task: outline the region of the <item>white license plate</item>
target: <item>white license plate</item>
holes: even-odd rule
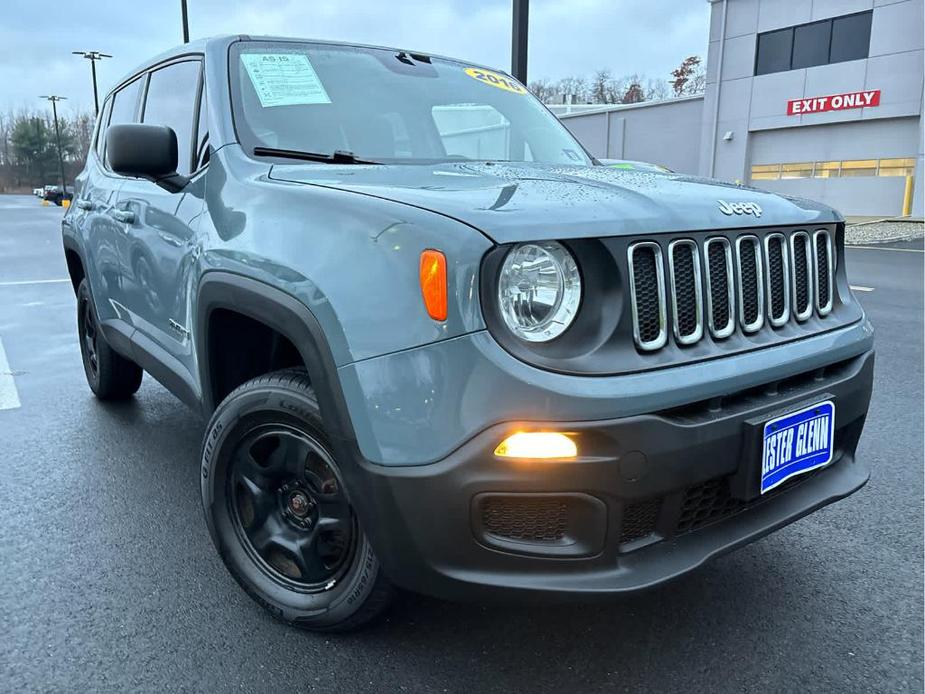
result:
[[[764,427],[760,493],[764,494],[797,475],[825,466],[832,461],[835,417],[835,407],[833,401],[825,401],[768,421]]]

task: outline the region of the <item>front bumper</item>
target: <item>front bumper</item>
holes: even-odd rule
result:
[[[868,480],[868,469],[854,458],[870,399],[874,356],[872,350],[799,375],[675,409],[605,421],[504,423],[489,427],[437,463],[391,467],[361,462],[351,488],[364,499],[357,510],[387,574],[402,587],[444,597],[470,597],[507,591],[578,596],[612,594],[646,588],[692,570],[710,558],[739,547],[859,489]],[[754,499],[748,473],[760,463],[752,427],[787,410],[830,398],[836,405],[835,455],[829,467],[798,477],[761,498]],[[512,430],[525,427],[566,429],[577,435],[581,459],[568,462],[502,461],[491,455],[496,444]]]

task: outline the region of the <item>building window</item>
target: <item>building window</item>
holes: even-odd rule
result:
[[[843,161],[841,168],[841,177],[868,176],[872,176],[876,175],[877,169],[877,160],[857,160],[853,161]]]
[[[829,50],[832,22],[828,20],[800,26],[794,28],[793,48],[791,65],[789,67],[793,69],[804,68],[827,64],[829,60]]]
[[[831,36],[831,45],[829,62],[833,63],[866,58],[868,57],[871,27],[871,12],[840,17],[833,20]]]
[[[914,158],[898,158],[896,159],[881,159],[879,163],[878,176],[911,176],[914,174],[915,162]]]
[[[782,164],[780,177],[782,179],[805,178],[809,178],[813,177],[813,172],[814,166],[812,162],[806,163],[798,163]]]
[[[834,18],[758,34],[755,66],[755,75],[765,74],[859,59],[868,58],[872,11]]]
[[[814,169],[814,177],[819,178],[830,178],[839,176],[841,163],[840,161],[828,161],[826,162],[816,162]]]
[[[751,181],[809,178],[826,178],[872,176],[914,176],[915,158],[888,158],[890,159],[880,159],[787,163],[775,164],[760,164],[751,166]]]
[[[772,164],[770,165],[758,165],[752,166],[751,173],[752,180],[776,180],[780,178],[780,174],[781,164]]]

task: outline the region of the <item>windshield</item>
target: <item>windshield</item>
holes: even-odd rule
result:
[[[404,163],[469,160],[530,161],[560,164],[591,164],[590,160],[566,128],[517,82],[505,75],[453,61],[392,50],[294,42],[246,42],[235,43],[230,51],[233,113],[239,139],[249,152],[258,147],[327,154],[340,150],[353,153],[357,158],[386,163]]]

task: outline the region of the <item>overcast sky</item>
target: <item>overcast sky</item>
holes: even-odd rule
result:
[[[70,52],[74,50],[98,50],[116,56],[98,65],[101,94],[137,64],[181,42],[180,0],[63,0],[51,4],[22,0],[0,0],[0,109],[37,105],[37,95],[53,93],[69,97],[71,106],[93,108],[88,62]],[[379,44],[442,54],[510,70],[511,0],[188,0],[191,38],[228,33],[271,34]],[[705,56],[708,42],[709,5],[706,0],[532,0],[530,10],[529,79],[558,78],[572,74],[589,75],[604,66],[617,76],[636,73],[662,79],[689,54]]]

